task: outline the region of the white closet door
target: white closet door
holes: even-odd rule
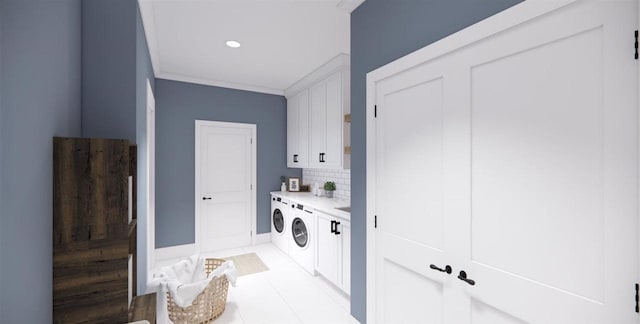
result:
[[[469,215],[465,229],[457,232],[465,246],[470,246],[462,266],[478,284],[465,287],[470,297],[470,319],[475,323],[630,323],[635,321],[633,290],[637,277],[637,97],[636,63],[633,59],[632,32],[636,27],[636,1],[582,1],[462,51],[460,61],[469,62],[466,77],[458,88],[463,90],[470,129],[470,141],[461,141],[455,144],[461,151],[470,152],[470,181],[460,182],[460,188],[470,188]]]
[[[636,1],[578,1],[483,40],[410,68],[400,62],[398,71],[374,83],[379,117],[375,120],[375,212],[378,216],[375,257],[375,321],[385,323],[635,323],[634,284],[637,280],[637,175],[638,162],[637,63],[633,59],[633,32],[636,28]],[[438,266],[451,265],[454,273],[448,275],[428,268],[432,263]],[[457,278],[463,270],[474,285]]]
[[[408,72],[381,82],[376,90],[378,111],[376,145],[376,203],[378,220],[376,266],[376,298],[375,307],[377,320],[384,323],[445,323],[450,322],[445,315],[445,306],[450,296],[451,274],[431,269],[430,265],[444,270],[451,262],[452,245],[447,240],[445,234],[456,229],[446,216],[443,207],[444,135],[443,120],[446,109],[443,90],[447,81],[443,76],[444,69],[433,69],[425,73]]]

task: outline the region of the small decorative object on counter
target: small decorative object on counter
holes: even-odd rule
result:
[[[287,191],[286,178],[283,176],[280,177],[281,181],[281,192],[285,192]]]
[[[324,188],[326,195],[327,198],[333,198],[333,194],[336,189],[335,183],[330,181],[327,182],[326,183],[325,181]]]
[[[300,190],[300,178],[296,177],[291,177],[288,179],[289,183],[289,188],[288,188],[290,192],[299,192]]]

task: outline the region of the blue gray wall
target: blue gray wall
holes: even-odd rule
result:
[[[2,238],[3,236],[3,228],[5,228],[3,217],[3,193],[2,195],[4,179],[3,181],[4,165],[3,158],[4,142],[2,139],[4,138],[3,131],[4,116],[3,109],[3,88],[2,84],[3,72],[3,41],[2,43],[3,35],[3,21],[4,21],[2,12],[7,11],[4,8],[3,0],[0,0],[0,258],[4,257],[3,242]],[[3,309],[4,301],[3,303],[4,294],[0,291],[0,317],[3,313]],[[4,270],[0,264],[0,284],[4,284],[3,274]]]
[[[0,323],[52,323],[52,136],[80,136],[81,129],[81,2],[77,0],[0,0],[0,90],[2,94],[0,104],[1,143],[0,194],[2,200],[0,211]]]
[[[2,97],[3,89],[2,82],[3,74],[3,44],[2,40],[3,22],[4,21],[2,12],[7,11],[4,7],[3,0],[0,0],[0,258],[4,257],[3,242],[2,238],[3,236],[3,230],[6,226],[4,224],[2,206],[4,206],[2,197],[3,185],[4,161],[3,159],[4,141],[1,140],[4,138],[3,131],[4,116],[3,109],[3,95]],[[4,294],[0,291],[0,316],[3,314]],[[3,274],[4,270],[0,264],[0,284],[4,284]]]
[[[138,181],[137,196],[138,234],[137,238],[138,254],[137,260],[139,269],[146,269],[147,227],[146,154],[147,150],[146,129],[146,83],[148,78],[153,88],[155,80],[137,0],[82,0],[82,137],[93,137],[127,139],[138,145]],[[138,292],[146,291],[146,271],[138,271]]]
[[[270,232],[270,201],[269,192],[279,190],[280,186],[280,176],[301,176],[301,169],[287,169],[286,164],[286,99],[280,96],[158,79],[156,85],[156,248],[195,243],[195,208],[194,204],[195,188],[195,120],[221,121],[257,124],[257,233]]]
[[[366,319],[366,224],[365,220],[366,206],[366,73],[436,41],[520,2],[520,0],[431,0],[427,1],[407,0],[396,1],[380,0],[367,0],[351,14],[351,111],[352,115],[351,132],[352,149],[351,172],[351,188],[358,188],[351,193],[352,261],[351,311],[353,316],[364,323]]]
[[[136,141],[136,43],[137,0],[82,0],[82,136],[88,137],[129,139],[132,143]]]

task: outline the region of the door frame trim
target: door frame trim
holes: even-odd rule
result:
[[[200,135],[201,127],[205,126],[222,127],[231,127],[249,129],[251,133],[252,142],[251,147],[251,182],[252,186],[251,195],[251,209],[250,213],[251,229],[251,245],[256,245],[257,203],[257,140],[257,125],[255,124],[200,120],[195,120],[195,189],[194,193],[195,215],[195,245],[197,253],[207,252],[201,249],[201,240],[199,231],[200,225],[200,214],[199,199],[200,195],[199,191],[200,185]]]
[[[146,188],[146,219],[138,213],[138,227],[140,232],[142,222],[146,222],[146,232],[139,236],[145,235],[147,244],[146,249],[146,270],[144,279],[140,278],[138,282],[145,282],[145,286],[138,285],[138,292],[144,291],[148,292],[153,290],[151,282],[153,278],[152,270],[155,268],[155,242],[156,206],[155,202],[156,164],[155,154],[156,148],[156,103],[154,94],[148,77],[146,80],[146,104],[145,108],[146,122],[146,149],[144,153],[145,164],[144,185]],[[138,169],[141,169],[140,162],[143,158],[138,158]],[[139,143],[139,151],[145,148]],[[138,176],[142,173],[138,171]],[[138,186],[141,186],[139,181]]]
[[[375,311],[376,289],[375,257],[376,253],[376,230],[374,226],[376,211],[376,190],[375,175],[376,165],[375,161],[376,155],[375,145],[376,139],[376,121],[374,113],[376,102],[376,84],[384,79],[403,72],[411,68],[450,53],[458,49],[485,39],[543,15],[571,4],[580,0],[559,0],[555,1],[539,0],[529,0],[520,3],[479,22],[396,60],[367,73],[366,78],[366,210],[365,218],[366,222],[366,317],[367,323],[376,323]]]

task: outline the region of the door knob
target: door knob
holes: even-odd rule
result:
[[[446,265],[444,269],[440,268],[437,266],[433,264],[430,264],[430,268],[434,270],[436,270],[442,272],[447,272],[445,273],[450,274],[452,273],[452,269],[450,265]]]
[[[213,198],[209,197],[202,197],[202,200],[210,200]]]
[[[460,271],[459,275],[457,278],[469,284],[470,285],[475,285],[475,280],[474,280],[467,278],[467,273],[464,271]]]

